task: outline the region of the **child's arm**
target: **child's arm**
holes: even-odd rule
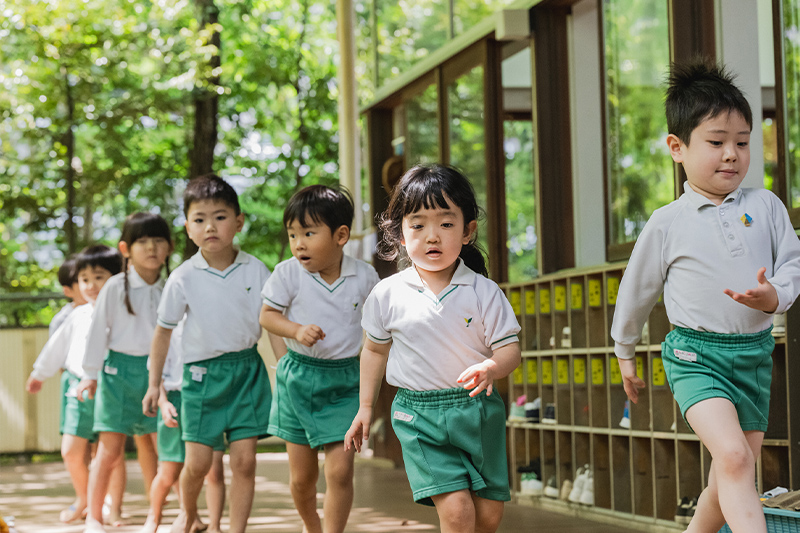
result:
[[[493,393],[493,381],[507,376],[521,363],[521,351],[519,342],[513,342],[494,349],[492,357],[483,362],[471,366],[462,372],[457,381],[466,389],[472,389],[469,396],[474,397],[485,389],[488,397]]]
[[[325,334],[321,328],[314,324],[302,325],[289,320],[282,312],[268,305],[263,304],[259,319],[261,326],[269,332],[282,337],[295,339],[302,344],[306,346],[313,346],[317,341],[325,339]]]
[[[156,416],[162,381],[162,374],[168,351],[172,334],[172,330],[157,324],[151,344],[150,356],[149,381],[148,389],[142,401],[143,414],[152,417]]]
[[[384,344],[379,344],[367,338],[360,358],[360,405],[359,410],[344,438],[344,448],[347,452],[353,445],[358,452],[361,451],[363,441],[368,439],[372,420],[373,407],[378,394],[385,371],[391,345],[391,342]]]
[[[158,403],[165,426],[169,428],[174,428],[178,427],[178,420],[177,422],[178,412],[174,405],[168,400],[166,391],[162,383],[159,387],[159,396]]]
[[[26,390],[30,393],[38,393],[41,389],[44,380],[56,374],[65,364],[71,340],[72,328],[72,319],[57,329],[53,335],[47,341],[33,365],[33,369],[26,383]]]
[[[645,387],[645,382],[637,375],[635,358],[629,359],[617,358],[623,380],[623,387],[628,398],[634,403],[638,403],[638,394],[639,390]]]
[[[738,293],[726,288],[723,292],[736,301],[748,307],[768,313],[774,313],[777,309],[779,303],[778,296],[776,289],[765,277],[766,267],[761,267],[756,274],[757,284],[755,288],[746,290],[744,293]]]

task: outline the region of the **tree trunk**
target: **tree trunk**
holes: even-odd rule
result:
[[[69,81],[69,73],[66,67],[62,67],[61,71],[64,78],[67,112],[67,130],[63,138],[63,143],[66,147],[67,157],[65,173],[67,202],[66,209],[67,219],[63,229],[66,236],[68,255],[72,255],[77,251],[76,232],[74,221],[75,199],[75,171],[72,164],[75,153],[74,120],[74,109],[75,105],[71,87]]]

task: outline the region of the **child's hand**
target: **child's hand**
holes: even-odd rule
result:
[[[171,402],[167,401],[162,401],[159,407],[161,411],[163,421],[166,427],[171,428],[177,428],[179,424],[177,419],[178,415],[177,409],[175,407]]]
[[[480,393],[481,391],[486,390],[487,396],[492,395],[493,387],[494,372],[496,364],[493,360],[487,359],[486,361],[473,365],[466,369],[458,378],[457,383],[463,383],[464,389],[472,389],[469,395],[473,397]]]
[[[88,399],[94,399],[96,393],[97,387],[97,380],[85,378],[80,381],[76,391],[77,399],[82,402],[84,401],[83,393],[88,390]]]
[[[736,301],[748,307],[768,313],[773,313],[777,308],[779,302],[776,290],[767,280],[765,276],[766,268],[762,267],[757,273],[757,277],[758,287],[746,290],[744,294],[738,293],[726,288],[723,292]]]
[[[354,446],[356,450],[361,453],[363,441],[368,441],[372,418],[372,408],[361,406],[344,438],[344,447],[345,451],[349,451]]]
[[[295,339],[302,344],[306,346],[313,346],[316,342],[325,338],[325,334],[321,328],[314,324],[309,324],[307,325],[301,325],[298,329],[295,335]]]
[[[33,394],[40,392],[43,382],[39,380],[29,377],[26,383],[26,392]]]
[[[157,414],[159,395],[160,394],[159,387],[150,386],[147,391],[142,401],[143,414],[150,417],[155,417]]]
[[[636,374],[636,363],[635,359],[621,359],[617,359],[619,365],[623,381],[623,386],[627,396],[633,403],[638,403],[639,389],[645,388],[645,382]]]

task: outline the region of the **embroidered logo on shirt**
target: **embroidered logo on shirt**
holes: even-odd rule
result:
[[[393,416],[393,418],[401,421],[408,422],[412,421],[414,417],[415,416],[402,412],[398,411],[394,411]]]
[[[247,287],[246,290],[248,293],[251,291],[251,287]]]
[[[740,217],[741,220],[746,227],[750,227],[753,221],[752,217],[748,214],[746,213]]]
[[[358,303],[354,303],[353,305],[353,309],[356,310],[358,306]]]
[[[697,353],[674,349],[674,353],[675,357],[681,360],[689,362],[697,362]]]
[[[469,326],[473,319],[472,317],[468,318],[464,318],[464,319],[466,323],[466,327],[470,327]]]

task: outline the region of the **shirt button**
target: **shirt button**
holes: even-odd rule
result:
[[[725,211],[721,209],[719,212],[720,214],[720,216],[724,216],[725,212]]]
[[[723,226],[727,228],[728,226],[729,228],[729,223],[725,222],[724,221]]]
[[[730,239],[728,240],[734,240],[735,238],[733,234],[729,234],[728,238]]]

